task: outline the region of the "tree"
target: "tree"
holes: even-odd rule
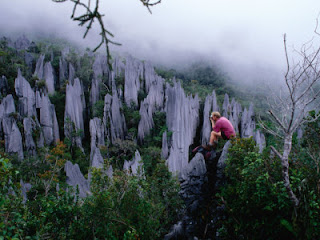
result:
[[[281,138],[283,141],[282,153],[276,150],[276,148],[272,146],[271,148],[276,155],[281,159],[283,182],[289,197],[296,208],[299,204],[299,201],[295,194],[291,189],[289,175],[289,157],[292,146],[292,135],[305,123],[315,121],[319,116],[319,114],[312,116],[308,115],[313,103],[319,98],[320,92],[319,86],[320,78],[320,47],[313,47],[313,40],[301,46],[301,49],[293,51],[295,58],[290,60],[287,48],[286,35],[284,35],[284,46],[287,69],[284,77],[286,89],[285,92],[275,96],[272,103],[269,102],[269,110],[270,118],[276,127],[277,129],[273,130],[264,125],[264,128],[270,133]],[[320,37],[316,27],[315,32]]]
[[[109,67],[111,68],[110,59],[111,61],[111,56],[109,48],[109,44],[122,45],[110,39],[115,36],[106,28],[102,19],[104,15],[99,11],[99,5],[100,1],[98,0],[93,1],[89,0],[53,0],[51,1],[59,3],[68,2],[73,2],[74,6],[71,17],[73,21],[79,22],[79,26],[86,26],[86,30],[84,34],[83,38],[85,38],[92,27],[95,20],[97,20],[100,26],[101,41],[93,51],[95,52],[97,50],[104,44],[105,44]],[[139,0],[148,10],[151,14],[151,7],[161,3],[161,0]],[[76,11],[79,6],[85,13],[77,15]]]

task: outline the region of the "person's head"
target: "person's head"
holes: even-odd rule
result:
[[[221,117],[220,113],[218,112],[212,112],[211,114],[211,118],[215,121]]]

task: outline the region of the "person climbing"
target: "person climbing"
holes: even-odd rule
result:
[[[210,137],[210,141],[208,145],[207,144],[206,149],[216,149],[218,141],[218,138],[221,138],[225,140],[228,140],[236,135],[234,128],[230,121],[226,118],[221,116],[219,112],[212,112],[210,118],[212,129]]]

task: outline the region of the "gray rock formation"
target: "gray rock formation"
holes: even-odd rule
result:
[[[124,172],[125,171],[129,174],[135,175],[136,176],[143,177],[144,175],[143,163],[139,152],[140,151],[136,150],[135,155],[131,161],[127,161],[125,160],[123,168]]]
[[[14,45],[17,50],[24,50],[28,49],[30,45],[30,41],[27,39],[25,35],[24,35],[20,37],[15,41]]]
[[[214,90],[212,93],[212,95],[208,95],[205,100],[205,102],[203,114],[203,125],[201,135],[201,144],[204,145],[208,144],[210,139],[211,125],[209,118],[211,114],[211,112],[215,111],[219,111],[219,108],[217,103],[216,94]]]
[[[186,169],[188,162],[189,147],[192,143],[196,133],[196,129],[198,125],[199,113],[199,100],[197,96],[194,98],[191,96],[186,96],[180,84],[173,80],[174,85],[172,88],[168,83],[166,86],[166,104],[165,109],[167,118],[166,119],[168,130],[172,132],[172,139],[171,143],[170,154],[167,160],[168,167],[170,171],[174,173],[178,173],[182,174],[182,178],[185,175],[182,170]]]
[[[25,54],[24,59],[27,66],[27,70],[29,74],[30,73],[31,74],[33,70],[33,65],[35,60],[32,54],[28,52],[25,52]]]
[[[60,140],[59,132],[59,128],[58,124],[55,110],[55,106],[51,103],[49,98],[46,94],[42,94],[41,97],[40,118],[40,123],[43,131],[45,143],[48,145],[54,144],[58,141]]]
[[[125,76],[124,93],[124,97],[125,103],[129,106],[131,106],[131,102],[137,106],[138,104],[138,92],[140,89],[140,85],[141,87],[140,81],[143,77],[143,63],[129,56],[126,60],[125,71]]]
[[[232,98],[231,107],[232,111],[229,118],[231,118],[228,120],[230,120],[234,128],[236,133],[239,134],[239,127],[238,127],[240,123],[241,118],[240,115],[242,112],[242,108],[240,104],[233,99]]]
[[[112,144],[117,139],[124,139],[125,134],[127,130],[125,119],[123,114],[120,109],[122,108],[122,105],[120,100],[116,91],[113,91],[113,96],[109,95],[108,93],[105,97],[104,116],[103,120],[106,127],[106,132],[110,138]]]
[[[169,154],[169,151],[167,137],[167,132],[166,130],[163,134],[162,139],[162,147],[161,156],[163,159],[167,159]]]
[[[59,62],[59,83],[61,88],[65,82],[68,78],[68,64],[66,60],[62,57],[60,57]]]
[[[8,82],[6,77],[4,76],[3,75],[0,79],[0,97],[6,96],[8,91]]]
[[[93,71],[93,78],[91,88],[90,96],[90,100],[92,107],[100,98],[100,90],[101,82],[102,84],[104,78],[108,79],[109,77],[109,71],[107,63],[107,59],[105,56],[97,55],[95,58],[95,60],[92,67]]]
[[[19,68],[17,77],[15,80],[15,90],[16,94],[19,98],[19,112],[21,116],[28,116],[30,117],[36,115],[35,102],[35,94],[31,87],[29,83],[22,75],[20,70]]]
[[[69,138],[75,145],[82,149],[82,139],[84,136],[84,112],[86,107],[84,93],[82,85],[79,78],[74,79],[74,84],[71,82],[69,82],[66,88],[66,96],[65,113],[64,120],[65,136]],[[76,136],[74,136],[73,132],[77,132]]]
[[[138,128],[138,139],[142,142],[145,136],[149,134],[150,130],[154,126],[153,119],[153,114],[156,110],[163,111],[164,95],[164,79],[156,75],[155,72],[149,69],[146,75],[146,88],[148,88],[148,94],[147,96],[140,105],[140,115],[141,117]]]
[[[103,166],[104,161],[102,156],[101,155],[99,147],[105,145],[104,136],[104,126],[102,121],[98,118],[95,118],[90,120],[90,126],[91,146],[91,151],[90,156],[91,166],[94,167],[98,168],[102,168]]]
[[[138,127],[138,138],[140,141],[141,142],[143,141],[144,137],[150,133],[150,129],[153,128],[154,124],[152,116],[152,110],[150,110],[149,106],[150,106],[146,100],[145,100],[141,103],[139,113],[141,118],[140,119]]]
[[[35,156],[36,154],[36,144],[33,138],[33,132],[36,130],[34,121],[30,118],[24,118],[23,123],[24,128],[25,144],[26,151],[32,156]],[[38,130],[40,134],[40,129],[38,129]]]
[[[34,74],[36,76],[41,80],[44,79],[44,61],[45,55],[41,55],[38,60],[36,64],[36,68]]]
[[[27,199],[27,193],[31,190],[32,186],[30,183],[24,183],[22,179],[20,179],[21,192],[23,199],[22,203],[24,203],[22,204],[26,203]]]
[[[11,153],[15,153],[17,154],[19,159],[21,160],[24,158],[23,153],[23,149],[22,138],[21,133],[14,118],[14,117],[10,115],[16,112],[16,111],[14,103],[14,100],[11,94],[10,94],[3,99],[0,105],[0,131],[3,133],[5,142],[5,148],[6,152]]]
[[[254,113],[253,104],[251,104],[248,111],[246,108],[245,108],[242,114],[241,123],[241,136],[242,138],[246,138],[250,137],[254,135],[254,131],[256,127],[255,121],[255,117]]]
[[[254,133],[254,139],[256,143],[259,148],[259,153],[263,153],[262,152],[266,145],[266,142],[264,134],[262,133],[258,130],[257,129]]]
[[[75,69],[71,63],[69,63],[69,68],[68,79],[70,85],[70,82],[73,86],[74,82],[75,74]]]
[[[44,67],[44,78],[47,86],[48,92],[49,94],[53,94],[55,91],[55,84],[54,75],[54,71],[50,62],[47,62]]]
[[[64,169],[66,173],[67,179],[66,181],[68,185],[74,188],[74,190],[75,192],[78,185],[79,192],[79,196],[82,198],[86,197],[87,195],[91,194],[90,190],[90,186],[88,180],[86,179],[85,178],[81,172],[79,167],[78,164],[73,164],[69,161],[67,161],[65,165]]]
[[[229,140],[224,146],[222,153],[218,161],[217,165],[216,180],[216,184],[215,182],[216,188],[217,188],[223,185],[225,180],[224,174],[224,170],[226,165],[226,161],[228,156],[228,151],[231,146],[231,142]]]
[[[16,108],[15,108],[13,96],[10,94],[3,98],[1,103],[0,106],[0,120],[12,113],[14,113],[16,112]]]
[[[222,110],[223,110],[222,115],[223,116],[228,118],[229,115],[231,111],[230,107],[231,108],[228,94],[226,93],[224,97],[224,100]]]

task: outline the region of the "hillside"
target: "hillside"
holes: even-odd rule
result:
[[[224,168],[227,162],[228,181],[244,177],[241,181],[261,181],[262,186],[272,187],[273,194],[265,196],[269,205],[269,197],[278,197],[283,209],[282,214],[292,211],[280,182],[280,174],[272,171],[280,171],[275,157],[269,158],[264,134],[256,126],[255,109],[265,109],[262,103],[263,91],[256,91],[254,96],[245,90],[241,91],[227,79],[226,75],[213,67],[198,62],[186,71],[168,70],[154,67],[148,62],[138,60],[131,56],[113,58],[112,69],[107,66],[106,56],[92,53],[89,49],[79,51],[63,41],[32,42],[24,36],[14,40],[2,38],[0,42],[0,91],[1,95],[0,114],[1,161],[2,207],[2,220],[1,231],[4,236],[37,239],[170,239],[170,229],[182,226],[185,236],[202,236],[208,233],[214,235],[220,232],[230,237],[232,218],[223,218],[231,213],[220,212],[221,205],[230,206],[221,200],[225,199],[237,209],[230,197],[234,191],[245,199],[240,191],[242,186],[233,189],[228,185],[221,187],[225,181]],[[219,111],[230,120],[239,138],[233,141],[219,141],[218,149],[209,160],[201,154],[192,154],[191,149],[208,143],[211,130],[209,118],[210,111]],[[293,236],[289,226],[286,231],[282,220],[279,230],[284,236]],[[247,175],[249,170],[254,176],[251,162],[256,164],[258,176],[254,179]],[[285,215],[288,226],[297,219],[290,219]],[[276,211],[278,206],[272,206],[264,211]],[[269,175],[265,176],[265,171],[269,173],[272,184],[268,184]],[[250,102],[256,98],[257,107]],[[276,144],[278,139],[268,138]],[[262,158],[268,159],[264,166]],[[242,173],[242,168],[251,168]],[[242,163],[249,164],[244,166],[236,166]],[[227,158],[228,148],[231,157]],[[239,234],[244,235],[240,227]]]

